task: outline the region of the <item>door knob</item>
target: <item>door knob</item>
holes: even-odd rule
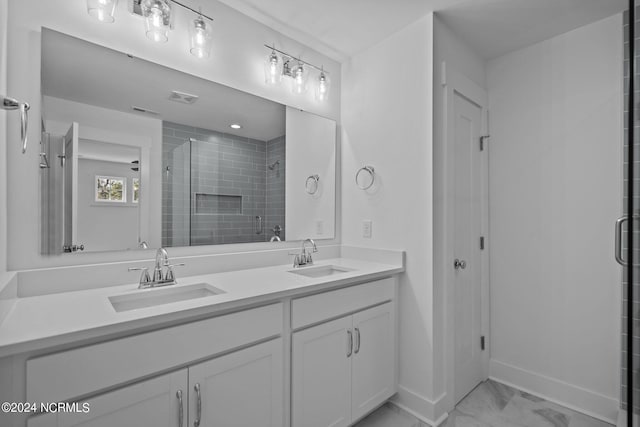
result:
[[[457,270],[466,268],[466,261],[462,260],[460,260],[456,258],[454,261],[454,268]]]

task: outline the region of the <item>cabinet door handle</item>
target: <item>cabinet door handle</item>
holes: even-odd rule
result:
[[[352,332],[349,328],[349,330],[347,330],[348,339],[347,344],[347,357],[350,357],[352,354],[353,350],[353,339]]]
[[[200,385],[201,384],[197,383],[194,385],[194,389],[196,393],[196,418],[194,421],[194,427],[200,427],[201,417],[202,404],[201,397]]]
[[[356,354],[359,352],[360,348],[360,332],[359,328],[355,328],[356,342],[356,344],[354,352]]]
[[[184,411],[183,403],[182,390],[178,390],[176,393],[176,397],[177,397],[179,403],[178,412],[178,427],[183,427]]]

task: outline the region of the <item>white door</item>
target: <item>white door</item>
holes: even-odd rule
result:
[[[64,205],[63,209],[64,221],[64,245],[67,246],[78,244],[77,222],[78,202],[78,136],[79,126],[77,122],[73,122],[64,139],[64,149],[63,153],[64,159]]]
[[[30,418],[26,426],[31,427],[136,427],[143,426],[166,427],[187,426],[187,369],[178,371],[128,386],[87,400],[80,403],[79,412],[61,412],[48,414]],[[87,412],[82,412],[85,401],[89,405]],[[182,398],[182,411],[180,398]]]
[[[189,367],[189,425],[195,426],[198,419],[200,427],[245,427],[249,426],[280,427],[283,423],[283,372],[282,339],[276,339],[271,341],[253,346]]]
[[[352,316],[348,316],[292,334],[292,427],[342,427],[351,425],[351,358],[353,354]]]
[[[392,303],[388,303],[357,313],[353,315],[354,347],[352,365],[352,420],[358,419],[377,407],[395,393],[395,369],[394,362],[395,340],[393,325],[393,316]]]
[[[454,235],[453,257],[451,267],[455,269],[454,275],[455,301],[455,342],[454,346],[455,358],[455,397],[456,403],[472,390],[483,378],[481,346],[481,323],[482,319],[481,306],[481,279],[480,236],[482,215],[481,190],[480,138],[482,127],[482,108],[459,94],[455,91],[454,96]]]

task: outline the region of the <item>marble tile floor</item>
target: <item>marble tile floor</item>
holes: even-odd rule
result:
[[[456,406],[447,419],[440,427],[612,427],[612,425],[524,392],[515,389],[492,380],[487,380],[479,385]],[[392,405],[388,403],[358,423],[353,427],[427,427],[427,425]]]

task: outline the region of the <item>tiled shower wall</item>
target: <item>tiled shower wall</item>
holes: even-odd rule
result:
[[[636,19],[635,50],[636,72],[634,78],[635,113],[634,122],[634,157],[633,161],[634,183],[634,195],[633,200],[634,212],[638,213],[640,205],[640,125],[639,117],[640,109],[640,71],[638,67],[638,60],[640,56],[640,7],[636,7],[635,15]],[[634,413],[640,412],[640,377],[639,373],[640,357],[640,309],[640,268],[634,268],[633,309],[632,315],[635,327],[633,331],[633,360],[634,396],[633,409]],[[625,118],[624,133],[624,211],[628,214],[627,184],[628,186],[627,172],[630,165],[628,153],[628,110],[629,76],[629,15],[625,10],[624,17],[624,94],[624,114]],[[623,276],[623,299],[622,338],[621,405],[625,410],[627,406],[627,310],[628,295],[627,288],[628,284],[626,267]],[[640,234],[636,230],[634,242],[634,264],[640,262],[638,258],[638,248],[640,248]],[[640,221],[634,221],[635,229],[640,226]],[[626,243],[626,232],[622,241]]]
[[[284,197],[281,212],[278,203],[267,210],[267,186],[275,195],[279,184],[284,194],[284,136],[268,142],[163,121],[163,165],[165,172],[163,176],[163,217],[162,240],[164,246],[176,246],[258,242],[268,241],[272,235],[270,222],[281,220],[277,215],[282,215],[282,227],[284,220]],[[272,163],[279,159],[281,149],[281,176],[272,176],[276,169],[272,171],[267,168],[268,146],[272,147]],[[262,220],[262,228],[259,224],[258,215]],[[189,143],[190,137],[196,141]],[[272,216],[268,220],[267,211]]]
[[[284,228],[285,224],[285,135],[277,138],[267,141],[266,161],[267,165],[266,174],[266,210],[265,214],[266,220],[266,234],[267,240],[274,235],[272,229],[278,224],[282,230],[280,234],[281,240],[285,240],[285,232]]]

